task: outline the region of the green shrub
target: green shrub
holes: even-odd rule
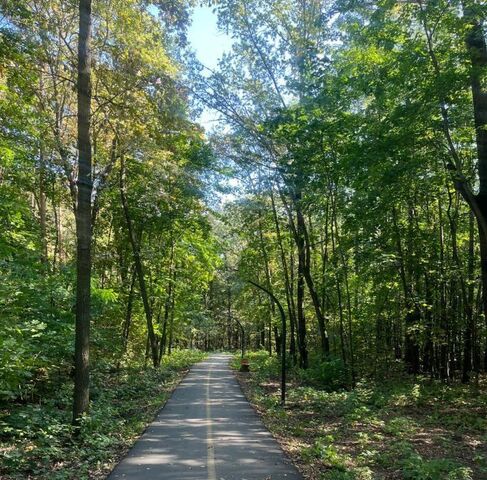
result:
[[[347,370],[342,360],[338,358],[334,358],[326,361],[320,361],[317,359],[310,363],[310,367],[305,370],[300,370],[298,374],[303,381],[309,384],[328,391],[334,391],[346,388],[349,383]]]
[[[401,461],[403,476],[405,480],[473,480],[471,469],[460,465],[456,462],[452,460],[443,458],[437,459],[425,460],[420,454],[412,454]]]

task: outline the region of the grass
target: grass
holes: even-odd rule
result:
[[[196,351],[176,351],[169,357],[164,357],[160,368],[156,370],[151,368],[134,368],[117,371],[93,370],[91,393],[92,401],[90,415],[83,419],[79,437],[73,438],[71,425],[72,381],[59,384],[56,389],[51,389],[50,394],[37,403],[0,405],[0,476],[1,480],[39,479],[62,480],[74,479],[79,480],[104,478],[135,441],[165,402],[190,365],[204,358],[206,354]]]
[[[289,375],[287,407],[283,409],[279,403],[279,361],[265,352],[248,353],[251,369],[250,375],[239,374],[240,382],[249,399],[261,414],[265,423],[308,479],[320,480],[483,480],[487,479],[487,389],[484,382],[477,391],[471,386],[447,385],[425,378],[400,375],[382,382],[364,381],[351,391],[340,387],[340,368],[325,366],[326,372],[335,369],[337,376],[328,383],[321,377],[321,383],[309,372],[291,371]]]

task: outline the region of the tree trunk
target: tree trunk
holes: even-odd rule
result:
[[[270,194],[277,241],[280,255],[282,271],[283,270],[286,295],[286,301],[290,324],[290,343],[289,352],[294,365],[297,363],[296,355],[295,332],[295,328],[296,316],[294,298],[292,288],[292,283],[290,279],[290,275],[288,269],[288,265],[281,234],[281,230],[274,197],[274,193],[271,186]]]
[[[320,300],[313,281],[311,270],[311,252],[310,241],[304,217],[300,203],[301,199],[301,193],[296,199],[296,205],[295,203],[297,222],[297,236],[299,239],[299,248],[304,249],[304,264],[303,271],[306,282],[312,301],[314,307],[317,320],[321,346],[321,353],[323,358],[328,358],[330,350],[328,334],[326,328],[326,320],[321,308]]]
[[[305,262],[303,249],[298,249],[298,260],[297,283],[297,334],[298,340],[299,362],[299,366],[304,369],[308,369],[308,354],[306,342],[306,322],[304,310],[304,266]]]
[[[176,280],[177,270],[175,265],[173,273],[173,283],[172,292],[171,307],[170,314],[169,333],[168,354],[171,355],[172,351],[173,342],[174,328],[175,304],[176,284]]]
[[[258,219],[259,237],[262,256],[263,257],[266,282],[267,289],[272,292],[271,274],[269,265],[269,261],[266,246],[264,240],[262,222],[261,211],[259,208]],[[266,299],[269,303],[268,314],[268,332],[269,330],[268,347],[269,355],[272,355],[272,321],[275,310],[274,302],[270,296]]]
[[[136,274],[134,269],[132,272],[129,291],[128,295],[126,315],[123,331],[122,338],[123,336],[123,354],[126,354],[127,348],[130,331],[132,315],[133,305],[134,290],[136,278]]]
[[[91,260],[91,239],[92,235],[91,214],[92,168],[90,126],[91,104],[91,0],[79,0],[78,69],[78,81],[77,85],[78,105],[77,119],[78,123],[78,181],[76,210],[77,260],[76,309],[75,364],[74,398],[73,403],[73,423],[78,425],[80,417],[89,410],[89,387],[90,383],[89,364],[90,306]]]
[[[231,314],[232,306],[232,295],[230,285],[227,290],[227,323],[228,343],[228,347],[230,351],[232,347],[232,330],[231,326],[232,322],[232,312]]]
[[[174,263],[173,265],[174,257],[174,240],[172,240],[171,247],[170,261],[169,270],[169,281],[167,289],[167,293],[165,301],[164,312],[164,318],[162,328],[162,332],[159,351],[159,358],[158,363],[160,364],[162,357],[166,352],[167,332],[167,328],[171,307],[172,297],[173,293],[173,289]]]
[[[147,326],[148,339],[153,365],[156,368],[158,364],[158,352],[157,343],[154,331],[152,317],[152,310],[149,301],[144,273],[144,269],[140,255],[140,248],[136,241],[125,191],[125,163],[123,155],[121,158],[120,185],[120,192],[123,210],[127,226],[129,239],[132,249],[135,267],[139,283],[139,288],[143,303]]]
[[[278,327],[275,325],[274,324],[273,331],[274,329],[275,345],[275,351],[278,356],[282,355],[281,354],[282,347],[281,344],[281,336],[280,336]]]
[[[295,237],[298,253],[297,287],[297,311],[298,333],[298,348],[300,355],[300,367],[304,369],[308,369],[308,354],[306,338],[307,334],[306,329],[306,321],[304,309],[304,299],[305,277],[306,259],[304,231],[292,227]],[[296,201],[300,201],[299,197]]]
[[[48,260],[47,224],[46,192],[46,169],[44,149],[41,142],[39,153],[39,218],[40,226],[41,248],[41,263],[46,264]]]
[[[300,231],[296,228],[296,224],[294,220],[292,211],[287,203],[283,192],[279,189],[280,197],[287,212],[290,230],[298,251],[297,279],[296,296],[297,326],[297,340],[299,356],[299,366],[304,369],[308,369],[308,354],[306,336],[307,336],[306,325],[306,321],[304,309],[304,297],[306,257],[305,246],[304,232]],[[300,201],[300,193],[295,193],[293,203],[294,205]]]
[[[342,359],[345,365],[347,364],[347,359],[345,346],[344,329],[344,323],[343,306],[341,284],[340,277],[338,271],[338,256],[336,250],[336,240],[335,209],[333,206],[333,215],[331,233],[331,237],[332,251],[334,259],[335,267],[335,276],[337,296],[337,303],[339,318],[340,347]]]
[[[468,278],[469,282],[466,294],[467,295],[465,309],[465,323],[464,344],[462,374],[462,383],[469,383],[471,373],[474,368],[474,363],[473,359],[474,353],[474,345],[475,325],[473,313],[474,289],[474,217],[472,212],[470,212],[469,231],[468,267]]]
[[[406,274],[405,262],[400,233],[398,225],[397,212],[394,206],[392,210],[393,216],[393,223],[395,231],[397,252],[399,259],[399,265],[400,277],[403,288],[405,306],[406,310],[405,325],[405,346],[404,357],[408,372],[414,374],[419,373],[419,347],[417,341],[416,330],[418,322],[420,318],[420,313],[416,304],[413,298],[413,291],[412,287],[409,283]]]
[[[486,226],[487,216],[487,90],[485,80],[485,76],[487,72],[487,47],[482,24],[476,15],[475,9],[468,5],[464,5],[464,17],[469,27],[466,40],[471,66],[470,78],[473,104],[477,151],[478,157],[479,190],[476,200],[479,208],[474,210],[478,223],[480,246],[480,252],[482,295],[482,308],[485,321],[487,326],[487,230]],[[485,365],[487,369],[487,342],[485,348]]]

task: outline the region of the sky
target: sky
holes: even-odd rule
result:
[[[229,47],[231,43],[231,38],[224,33],[218,31],[217,24],[217,16],[210,7],[196,7],[193,12],[192,17],[192,23],[189,29],[188,35],[191,46],[195,50],[199,60],[206,66],[213,69],[217,66],[218,60]]]
[[[188,32],[188,39],[192,48],[195,52],[198,59],[203,65],[211,69],[216,69],[219,60],[225,51],[228,51],[231,47],[232,41],[230,37],[224,33],[219,31],[217,27],[217,16],[210,7],[198,7],[194,9],[192,16],[192,23]],[[203,126],[207,133],[215,127],[219,117],[218,113],[211,110],[205,109],[197,120],[199,124]],[[228,202],[234,201],[237,197],[234,191],[227,193],[217,193],[212,207],[218,209]],[[221,181],[228,186],[235,188],[239,186],[238,180],[231,178]]]
[[[211,69],[215,69],[222,54],[230,49],[231,43],[231,38],[223,32],[219,32],[217,26],[217,16],[211,7],[196,7],[193,12],[192,17],[192,23],[189,29],[188,37],[191,47],[196,53],[198,60],[205,66]],[[198,120],[198,121],[207,131],[211,130],[218,118],[217,112],[208,110],[204,110]]]

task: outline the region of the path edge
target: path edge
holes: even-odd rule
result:
[[[244,388],[245,381],[243,379],[245,375],[249,375],[249,373],[244,374],[240,374],[236,369],[232,367],[231,362],[229,362],[229,367],[232,372],[243,395],[262,423],[267,431],[269,432],[272,437],[278,444],[282,452],[284,457],[293,465],[301,476],[303,480],[306,480],[307,478],[299,466],[299,465],[289,453],[283,444],[280,438],[275,435],[268,426],[262,413],[258,407],[251,399],[247,392],[246,388]]]
[[[134,446],[137,441],[143,436],[151,425],[157,418],[166,406],[169,401],[172,397],[175,391],[196,365],[205,361],[208,359],[209,355],[202,360],[193,364],[188,368],[181,371],[179,376],[168,393],[168,395],[165,400],[155,413],[153,417],[147,422],[144,428],[141,432],[133,441],[130,445],[122,449],[110,469],[104,476],[104,480],[108,480],[110,476],[118,465],[127,455]]]

